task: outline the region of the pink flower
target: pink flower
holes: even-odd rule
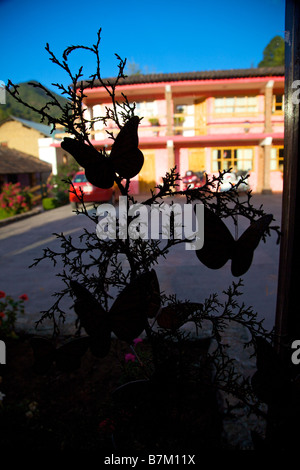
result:
[[[22,195],[17,195],[17,201],[19,204],[23,202],[24,198]]]
[[[127,363],[131,361],[132,362],[134,362],[136,358],[135,355],[131,354],[132,353],[128,353],[126,354],[125,355],[125,362]]]
[[[23,295],[19,296],[20,299],[25,301],[29,299],[28,298],[27,294],[21,294]]]
[[[133,341],[134,346],[136,346],[138,344],[143,342],[142,338],[135,338]]]
[[[4,298],[6,295],[4,291],[0,291],[0,298]]]

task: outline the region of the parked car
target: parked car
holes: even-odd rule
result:
[[[200,187],[204,184],[205,184],[205,172],[194,172],[190,170],[186,171],[185,175],[182,180],[184,185],[185,185],[185,189],[190,188],[188,189],[192,189]]]
[[[72,180],[76,193],[80,196],[80,192],[79,188],[81,187],[84,197],[83,199],[85,203],[109,202],[113,204],[118,200],[118,190],[114,187],[107,189],[102,189],[95,186],[90,183],[86,178],[84,171],[80,171],[75,174]],[[78,197],[70,190],[73,190],[72,186],[70,186],[69,199],[72,207],[77,208],[80,203]]]

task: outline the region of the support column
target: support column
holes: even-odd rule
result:
[[[170,169],[175,167],[175,159],[174,144],[173,140],[167,140],[168,161],[168,169]]]
[[[273,89],[274,81],[271,80],[267,82],[265,89],[265,121],[264,132],[267,133],[272,133],[272,120],[271,122],[272,114],[272,107],[273,93]]]
[[[271,194],[272,192],[271,186],[270,183],[270,165],[271,155],[272,141],[272,137],[266,137],[260,144],[261,147],[263,151],[263,158],[261,162],[261,164],[259,168],[259,180],[262,185],[259,189],[260,189],[262,194]]]
[[[165,89],[166,111],[167,125],[166,131],[166,135],[173,135],[173,106],[172,95],[171,86],[166,84]]]

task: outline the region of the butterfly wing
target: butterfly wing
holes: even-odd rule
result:
[[[112,147],[110,155],[110,159],[112,163],[114,171],[122,178],[131,178],[137,175],[140,171],[144,162],[144,157],[142,152],[138,148],[138,131],[139,118],[135,116],[128,120],[125,124],[117,136]]]
[[[74,304],[74,309],[80,320],[82,326],[90,337],[90,348],[93,354],[97,357],[105,357],[109,352],[111,340],[111,332],[107,314],[101,305],[87,289],[77,281],[70,280],[70,286],[76,297],[76,300]]]
[[[57,368],[62,371],[66,372],[70,372],[75,370],[79,368],[81,364],[81,358],[86,352],[90,345],[90,341],[89,337],[83,337],[74,339],[61,346],[55,350],[55,360]]]
[[[141,280],[144,285],[145,292],[147,299],[146,316],[149,318],[154,318],[160,307],[161,303],[160,288],[158,279],[156,273],[153,268],[151,271],[143,274]]]
[[[232,267],[231,265],[232,274],[237,277],[242,275],[247,272],[251,265],[253,259],[254,251],[257,247],[264,233],[273,219],[273,215],[269,214],[262,217],[256,221],[252,223],[235,243],[234,246],[234,250],[232,258]]]
[[[38,374],[45,374],[51,367],[55,357],[55,349],[50,340],[42,337],[33,337],[30,341],[31,346],[33,350],[34,361],[33,370]]]
[[[220,269],[232,256],[234,240],[229,230],[223,221],[211,210],[205,207],[204,210],[204,244],[202,249],[196,250],[196,254],[199,260],[206,266],[211,269]]]
[[[61,147],[72,155],[75,159],[85,170],[86,177],[89,182],[95,186],[100,188],[107,189],[112,187],[114,183],[114,173],[110,159],[103,156],[93,147],[74,139],[65,137],[61,144]]]
[[[158,285],[158,283],[155,272],[147,272],[139,276],[123,289],[116,299],[110,310],[111,329],[119,339],[129,342],[140,335],[145,328],[148,314],[149,315],[153,316],[157,303],[157,298],[155,293],[153,293],[153,284],[157,289],[156,280]]]

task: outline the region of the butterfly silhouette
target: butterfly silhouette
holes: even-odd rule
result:
[[[83,285],[76,281],[70,281],[70,286],[76,297],[74,308],[80,320],[80,323],[90,338],[90,348],[93,354],[97,357],[105,357],[108,353],[110,349],[111,339],[111,331],[121,340],[130,342],[142,333],[146,326],[147,318],[153,318],[160,306],[160,295],[158,279],[154,270],[150,271],[140,275],[124,288],[117,297],[109,311],[110,312],[106,312],[101,305],[88,290]]]
[[[42,337],[34,337],[29,341],[33,350],[34,360],[33,370],[39,374],[45,374],[54,363],[59,370],[66,372],[70,372],[79,368],[80,366],[82,357],[90,346],[90,339],[87,337],[77,338],[67,342],[61,346],[57,348],[54,345],[49,339]]]
[[[207,267],[213,269],[219,269],[230,259],[232,260],[231,267],[232,274],[237,277],[242,275],[248,271],[252,263],[254,252],[267,228],[273,219],[273,214],[265,215],[253,222],[237,240],[234,239],[231,233],[223,221],[211,210],[206,207],[204,209],[204,244],[202,249],[196,250],[196,254],[199,260]]]
[[[132,178],[138,174],[143,166],[144,160],[143,154],[138,148],[138,135],[137,131],[140,118],[135,116],[127,121],[118,134],[113,144],[109,157],[105,157],[102,153],[97,151],[94,147],[74,139],[66,137],[62,142],[61,146],[64,150],[68,151],[85,170],[86,177],[89,182],[95,186],[100,188],[107,189],[113,186],[115,178],[115,174],[122,178],[128,179]]]

